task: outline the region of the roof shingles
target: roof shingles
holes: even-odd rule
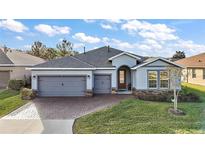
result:
[[[125,51],[123,51],[106,46],[99,48],[83,53],[73,56],[69,56],[46,62],[45,63],[34,66],[36,69],[36,67],[41,68],[39,67],[46,68],[89,68],[96,67],[100,68],[107,67],[113,67],[111,61],[109,61],[109,57],[110,58],[124,52]],[[141,57],[143,60],[143,57],[136,55],[135,56]]]
[[[197,67],[195,68],[200,67],[205,68],[205,53],[202,53],[200,54],[186,58],[180,59],[182,60],[175,61],[175,63],[179,64],[185,67]]]
[[[13,63],[4,52],[0,49],[0,64],[13,64]]]

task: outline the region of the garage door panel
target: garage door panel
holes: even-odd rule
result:
[[[85,77],[77,76],[42,76],[44,77],[39,77],[39,92],[40,96],[83,96],[85,95],[86,83]]]
[[[111,91],[111,76],[109,75],[95,75],[94,78],[94,93],[101,94],[101,93],[103,94],[110,93]]]

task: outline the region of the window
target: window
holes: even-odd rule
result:
[[[192,69],[192,78],[196,78],[196,69]]]
[[[203,69],[203,79],[205,79],[205,69]]]
[[[149,88],[157,88],[157,71],[148,71],[148,80]]]
[[[160,71],[160,88],[168,88],[169,86],[169,76],[167,71]]]
[[[120,84],[124,84],[125,82],[125,70],[120,70],[119,72],[119,76]]]

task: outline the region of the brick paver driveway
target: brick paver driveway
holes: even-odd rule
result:
[[[74,119],[81,116],[95,111],[101,109],[111,106],[118,103],[122,100],[133,96],[129,95],[97,95],[93,97],[68,97],[62,98],[64,97],[54,98],[37,98],[31,103],[26,105],[12,113],[3,118],[5,119],[57,119]]]
[[[134,96],[129,95],[98,95],[93,97],[82,97],[52,98],[37,98],[31,102],[25,105],[4,117],[0,121],[0,133],[13,133],[18,134],[27,133],[31,134],[32,133],[59,134],[72,134],[72,128],[74,120],[79,117],[84,115],[104,108],[109,107],[120,102],[121,100],[132,97]]]

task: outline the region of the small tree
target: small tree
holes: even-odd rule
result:
[[[65,39],[63,39],[62,42],[58,43],[56,46],[59,51],[60,51],[59,55],[62,57],[67,56],[65,55],[70,55],[68,56],[73,55],[73,44],[67,40]]]
[[[170,66],[168,67],[167,68],[168,72],[169,71],[170,82],[170,86],[172,90],[173,88],[174,100],[173,98],[174,106],[174,110],[177,111],[178,97],[179,93],[181,89],[181,76],[183,75],[182,72],[182,68],[178,67]]]
[[[184,52],[185,51],[176,51],[176,52],[172,57],[172,61],[180,60],[181,59],[186,58],[186,56]]]
[[[78,52],[73,50],[73,43],[72,43],[69,41],[65,39],[64,38],[61,42],[56,45],[56,48],[59,50],[58,55],[60,57],[68,56],[72,56],[78,54]]]
[[[43,56],[41,55],[45,54],[43,53],[47,51],[45,50],[47,50],[45,45],[41,42],[39,41],[35,41],[37,42],[34,42],[31,48],[31,50],[30,54],[35,56],[38,57],[43,58]]]

